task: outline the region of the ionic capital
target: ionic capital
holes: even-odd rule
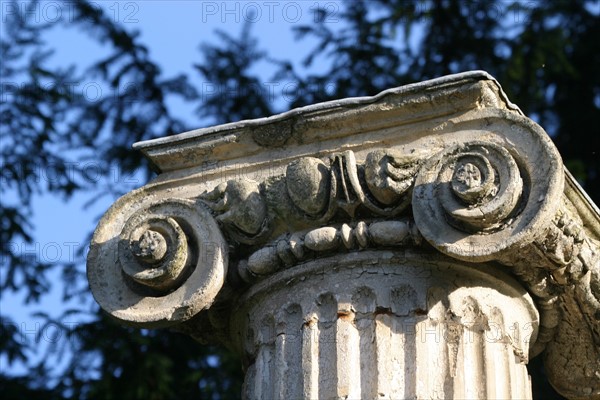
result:
[[[490,272],[498,271],[518,283],[536,307],[526,315],[535,322],[535,341],[526,345],[531,356],[544,352],[552,384],[569,398],[591,398],[600,394],[600,213],[564,167],[559,154],[546,133],[508,100],[497,82],[484,72],[470,72],[389,90],[372,97],[348,99],[309,106],[272,117],[202,129],[134,145],[149,158],[159,174],[153,181],[119,199],[101,220],[94,235],[88,259],[88,276],[94,296],[105,311],[124,323],[145,327],[173,326],[203,341],[215,341],[242,348],[231,324],[241,317],[235,310],[254,310],[250,295],[271,282],[282,282],[283,276],[309,280],[319,273],[307,265],[331,266],[318,260],[339,260],[368,253],[388,271],[402,264],[402,253]],[[385,254],[394,254],[395,263],[385,262]],[[426,262],[422,268],[443,273]],[[424,302],[422,313],[435,313]],[[466,293],[461,302],[476,298]]]

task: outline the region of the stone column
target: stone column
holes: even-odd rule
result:
[[[244,394],[247,399],[329,399],[333,398],[370,399],[454,398],[461,399],[531,399],[531,391],[526,366],[529,343],[537,337],[538,314],[531,297],[511,277],[480,265],[467,265],[408,251],[367,251],[312,261],[261,282],[245,293],[234,312],[233,333],[239,340],[248,366]]]
[[[470,72],[385,91],[377,96],[318,104],[269,118],[219,126],[136,144],[160,173],[155,180],[119,199],[102,219],[94,235],[88,258],[88,276],[93,294],[103,309],[123,323],[148,328],[172,327],[204,342],[219,343],[238,350],[246,371],[243,397],[250,399],[333,398],[476,398],[520,399],[532,397],[526,365],[531,356],[543,356],[551,383],[566,397],[591,399],[600,397],[600,214],[563,166],[559,155],[546,133],[509,102],[496,81],[484,72]]]

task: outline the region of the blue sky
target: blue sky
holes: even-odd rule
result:
[[[216,29],[221,29],[235,37],[239,35],[243,23],[249,20],[252,24],[252,32],[259,40],[260,47],[274,57],[289,59],[297,63],[308,53],[313,42],[305,40],[301,42],[294,41],[292,27],[310,22],[313,17],[311,10],[320,5],[334,12],[329,22],[334,24],[338,22],[335,16],[341,5],[338,1],[260,1],[256,2],[220,1],[169,1],[165,0],[111,1],[94,2],[116,21],[121,23],[129,30],[140,31],[140,41],[149,47],[151,59],[161,66],[165,78],[187,73],[200,89],[209,88],[193,68],[194,63],[201,62],[200,43],[217,43]],[[93,195],[81,193],[66,202],[60,197],[42,193],[33,198],[35,244],[13,243],[14,250],[48,261],[77,261],[83,271],[84,259],[76,255],[76,249],[85,243],[86,237],[94,228],[98,218],[116,199],[109,196],[102,197],[90,207],[83,208]],[[109,49],[103,48],[86,33],[69,24],[72,13],[72,3],[59,1],[42,0],[39,5],[29,11],[32,18],[41,23],[55,24],[44,38],[55,51],[51,59],[53,65],[65,67],[75,64],[81,73],[93,62],[109,54]],[[54,326],[43,330],[43,321],[31,314],[42,311],[53,317],[60,315],[68,305],[62,302],[61,274],[57,271],[49,275],[54,285],[51,293],[45,296],[39,304],[23,305],[23,294],[2,296],[0,314],[10,316],[24,335],[33,340],[37,333],[40,349],[53,340],[68,340]],[[191,127],[205,126],[208,122],[199,119],[192,113],[197,104],[189,105],[177,99],[171,99],[168,104],[176,114],[187,121]],[[142,176],[125,175],[115,165],[108,179],[101,184],[122,186],[127,190],[144,184]],[[79,90],[91,99],[108,94],[94,82],[94,76],[77,83],[73,90]],[[5,21],[15,11],[14,6],[26,8],[28,1],[11,2],[2,0],[0,4],[1,19]],[[264,63],[257,66],[257,72],[267,80],[273,71],[273,66]],[[39,171],[39,179],[53,179],[48,171]],[[18,374],[26,372],[22,367],[12,366],[11,371]],[[3,201],[15,200],[15,196],[5,192]],[[0,369],[6,369],[6,360],[0,358]],[[90,175],[94,176],[93,161],[90,165]],[[73,317],[73,323],[81,321],[80,317]],[[80,306],[75,299],[71,305]]]

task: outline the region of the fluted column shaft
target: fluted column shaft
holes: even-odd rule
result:
[[[239,328],[235,333],[246,357],[247,369],[244,391],[246,399],[326,399],[337,398],[360,399],[453,398],[483,399],[492,398],[532,398],[526,367],[528,348],[537,333],[537,313],[530,298],[512,279],[485,266],[462,265],[409,253],[380,251],[342,255],[310,262],[280,273],[256,285],[241,299],[231,325]]]

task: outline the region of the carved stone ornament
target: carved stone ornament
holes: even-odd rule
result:
[[[146,328],[172,327],[203,342],[220,343],[241,353],[246,374],[244,397],[257,398],[531,398],[531,389],[525,366],[530,357],[542,355],[551,384],[566,397],[591,399],[600,397],[600,212],[572,178],[547,134],[508,100],[498,83],[485,72],[474,71],[388,90],[372,97],[354,98],[304,107],[276,116],[197,130],[133,145],[150,159],[159,174],[152,182],[120,198],[99,222],[88,257],[88,276],[92,292],[103,310],[124,323]]]

